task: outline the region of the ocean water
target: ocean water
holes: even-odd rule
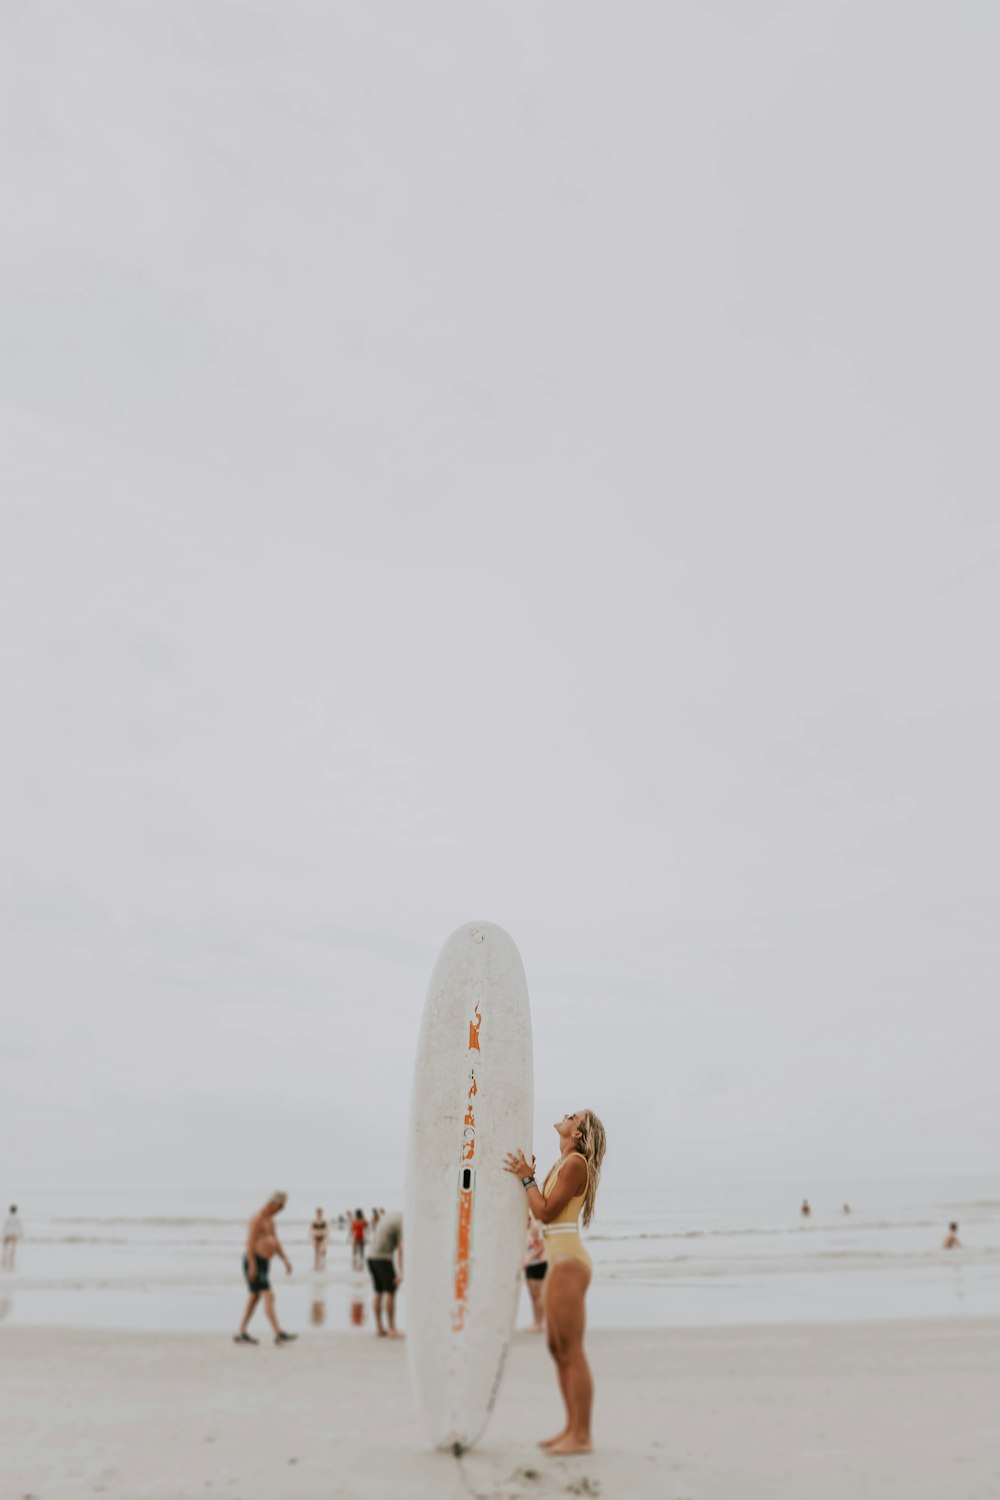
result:
[[[800,1218],[801,1188],[775,1184],[603,1190],[587,1240],[595,1266],[587,1313],[594,1327],[659,1327],[1000,1316],[1000,1176],[817,1183],[810,1189],[811,1218]],[[243,1191],[82,1192],[28,1194],[19,1204],[25,1231],[15,1271],[0,1273],[0,1325],[53,1325],[150,1330],[232,1330],[240,1320],[246,1296],[240,1268],[248,1216],[264,1199]],[[295,1271],[289,1278],[278,1262],[271,1269],[283,1325],[306,1333],[371,1327],[367,1276],[352,1271],[346,1231],[332,1227],[325,1272],[314,1273],[307,1227],[318,1202],[333,1219],[353,1204],[400,1206],[399,1193],[293,1192],[278,1229]],[[962,1250],[945,1252],[940,1244],[951,1219],[959,1221]],[[400,1293],[400,1325],[405,1327],[407,1286]],[[519,1321],[530,1321],[525,1293]]]

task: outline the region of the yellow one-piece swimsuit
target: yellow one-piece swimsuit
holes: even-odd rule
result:
[[[571,1198],[554,1220],[542,1225],[542,1229],[548,1262],[552,1263],[562,1259],[576,1259],[591,1269],[592,1262],[579,1234],[579,1218],[585,1199],[585,1192]],[[561,1159],[548,1175],[543,1186],[543,1194],[546,1198],[568,1156]],[[587,1163],[581,1152],[568,1155],[579,1155]]]

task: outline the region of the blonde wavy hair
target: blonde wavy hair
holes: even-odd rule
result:
[[[589,1224],[593,1215],[602,1164],[606,1149],[606,1133],[601,1121],[591,1110],[584,1110],[578,1127],[579,1139],[575,1147],[584,1157],[587,1163],[587,1186],[581,1213],[582,1222],[585,1227]]]

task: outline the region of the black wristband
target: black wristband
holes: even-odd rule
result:
[[[521,1179],[522,1185],[526,1190],[534,1184],[537,1188],[536,1178],[532,1175],[525,1179]]]

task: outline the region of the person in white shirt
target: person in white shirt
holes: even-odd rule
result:
[[[381,1217],[378,1232],[371,1239],[367,1263],[374,1290],[373,1304],[377,1336],[402,1337],[395,1325],[395,1298],[403,1279],[403,1217],[399,1213]],[[383,1303],[385,1310],[385,1322],[383,1322]]]
[[[15,1265],[17,1245],[23,1233],[22,1222],[18,1216],[17,1205],[11,1205],[8,1217],[4,1220],[2,1251],[2,1269],[13,1270]]]

